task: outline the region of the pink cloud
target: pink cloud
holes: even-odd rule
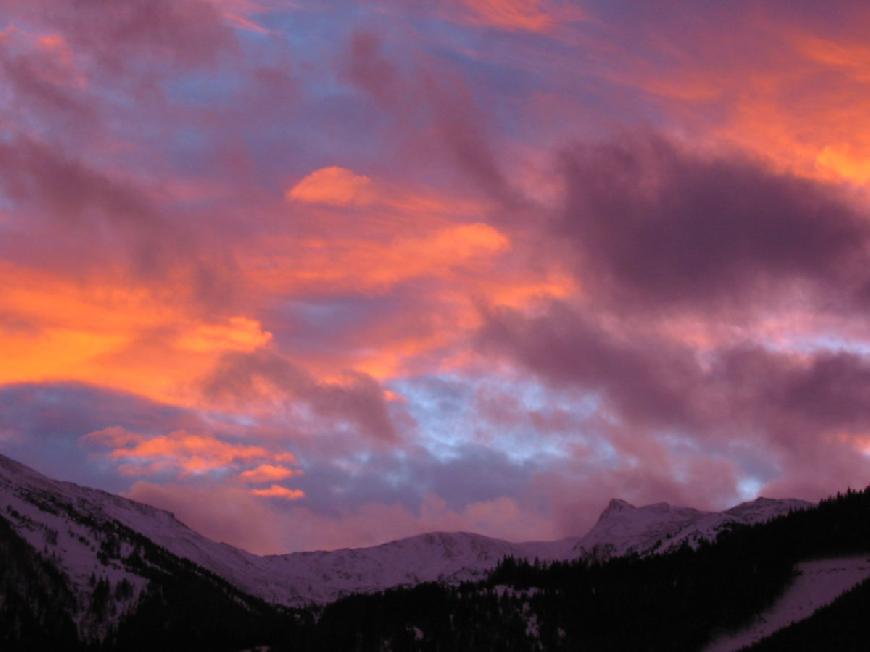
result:
[[[128,475],[149,475],[168,471],[183,475],[198,475],[229,469],[238,465],[255,463],[265,460],[293,463],[296,459],[290,452],[274,452],[262,446],[230,443],[209,435],[196,434],[185,431],[175,431],[166,435],[148,436],[129,431],[119,427],[112,427],[89,433],[80,439],[87,446],[97,446],[110,449],[107,457],[121,464],[121,471]]]
[[[332,166],[316,170],[308,175],[287,191],[286,196],[288,200],[310,203],[343,206],[364,206],[372,202],[371,180],[367,177],[355,174],[350,170],[336,166]]]
[[[299,471],[282,466],[278,466],[270,464],[263,464],[253,468],[242,472],[239,476],[244,481],[257,483],[262,482],[285,480],[300,475]]]
[[[562,5],[548,0],[458,0],[456,12],[458,20],[474,25],[512,31],[543,33],[552,31],[561,20],[580,20],[586,16],[578,7],[566,3]]]
[[[262,497],[279,498],[285,500],[299,500],[305,496],[305,492],[299,489],[292,489],[279,485],[273,484],[266,488],[254,489],[250,490],[252,495]]]
[[[186,0],[179,2],[168,0],[132,0],[121,6],[102,0],[98,0],[74,7],[63,7],[46,0],[12,0],[4,6],[12,19],[53,29],[61,33],[73,49],[92,58],[103,68],[116,72],[127,69],[127,64],[134,60],[150,59],[173,65],[200,65],[213,62],[218,54],[232,46],[233,39],[220,14],[212,3],[204,0]]]
[[[275,406],[285,402],[291,407],[295,404],[308,408],[315,416],[327,421],[348,422],[361,433],[376,440],[397,441],[401,434],[388,407],[384,391],[377,381],[365,374],[348,371],[341,380],[323,382],[279,354],[267,350],[248,354],[228,354],[223,357],[218,367],[203,380],[203,392],[214,402],[238,401],[250,408],[258,404]]]

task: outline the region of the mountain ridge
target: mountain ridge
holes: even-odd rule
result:
[[[512,542],[469,532],[429,532],[368,547],[298,552],[273,555],[257,555],[208,538],[191,529],[170,512],[103,491],[49,478],[22,464],[0,454],[0,507],[15,528],[36,550],[46,550],[57,556],[75,586],[84,592],[93,574],[104,574],[117,584],[126,580],[133,588],[133,596],[145,589],[141,580],[127,570],[122,557],[136,548],[132,543],[122,541],[116,548],[102,539],[99,548],[86,542],[89,537],[101,538],[100,527],[117,521],[175,555],[195,563],[250,594],[271,603],[287,606],[327,603],[347,594],[370,592],[429,581],[457,582],[482,578],[505,557],[557,562],[582,557],[600,559],[629,554],[652,554],[714,538],[725,526],[760,522],[791,510],[811,506],[804,501],[763,499],[743,503],[723,512],[708,512],[661,503],[637,507],[621,499],[612,499],[591,530],[582,536],[552,541]]]

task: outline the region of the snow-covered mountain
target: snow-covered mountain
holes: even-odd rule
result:
[[[149,581],[128,562],[132,555],[141,555],[142,537],[182,559],[189,560],[249,594],[277,604],[291,606],[328,602],[349,593],[366,592],[427,581],[457,581],[482,577],[505,557],[553,560],[592,556],[598,558],[632,553],[647,554],[714,537],[730,523],[757,523],[810,504],[802,501],[760,499],[717,514],[660,503],[637,508],[621,500],[612,500],[590,532],[583,536],[550,542],[514,543],[469,533],[429,533],[366,548],[260,556],[208,539],[185,526],[170,513],[108,493],[52,479],[0,455],[0,514],[33,549],[54,561],[80,595],[90,595],[95,580],[105,579],[113,587],[130,587],[115,608],[119,615],[131,606]]]
[[[673,550],[687,543],[693,546],[702,540],[714,540],[723,529],[733,525],[762,523],[787,512],[810,507],[811,503],[793,499],[776,500],[761,497],[753,501],[742,503],[724,512],[706,512],[687,507],[673,506],[664,502],[638,507],[619,499],[612,500],[600,516],[594,527],[585,535],[579,538],[569,550],[568,557],[592,557],[599,559],[630,554],[648,554]]]
[[[263,557],[270,570],[315,602],[326,602],[346,593],[370,592],[393,586],[410,585],[426,581],[459,581],[481,578],[507,556],[534,558],[537,547],[545,551],[550,543],[534,544],[519,544],[465,532],[434,532],[398,540],[372,547],[321,552],[305,552]]]
[[[107,578],[114,586],[125,580],[140,592],[145,580],[126,569],[123,558],[135,551],[135,544],[112,524],[116,523],[143,536],[178,557],[192,561],[248,593],[271,602],[288,606],[328,602],[346,594],[437,580],[452,581],[479,578],[506,556],[554,558],[551,544],[517,544],[470,533],[430,533],[366,548],[259,556],[204,537],[177,520],[171,513],[108,493],[49,478],[4,456],[0,456],[0,513],[35,550],[51,556],[82,595],[91,591],[91,577]]]

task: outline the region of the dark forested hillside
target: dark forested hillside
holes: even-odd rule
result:
[[[144,537],[116,523],[104,533],[103,549],[118,548],[108,544],[117,537],[136,544],[135,552],[123,558],[124,565],[150,581],[133,612],[112,625],[109,618],[121,593],[129,588],[123,583],[113,585],[104,578],[95,579],[89,594],[76,596],[69,583],[52,562],[51,556],[38,553],[0,515],[0,647],[3,651],[88,650],[236,650],[265,643],[290,644],[296,639],[294,632],[312,616],[304,612],[292,612],[272,606],[239,591],[223,580],[187,561],[170,554]],[[95,632],[103,632],[96,641]]]
[[[187,561],[174,556],[158,546],[145,543],[140,554],[126,561],[141,575],[149,579],[150,583],[136,610],[124,618],[100,645],[94,645],[93,649],[124,650],[235,650],[267,644],[291,644],[298,638],[297,632],[312,621],[310,613],[276,607],[243,593],[220,578]]]
[[[313,642],[320,649],[450,650],[455,649],[530,650],[697,650],[717,634],[745,623],[774,600],[790,580],[796,561],[817,557],[870,552],[870,490],[839,495],[810,510],[796,512],[763,525],[735,528],[721,535],[716,543],[703,544],[695,550],[685,547],[668,555],[620,558],[603,563],[576,562],[541,565],[506,559],[486,582],[453,588],[431,585],[345,599],[324,609]]]
[[[0,650],[40,650],[61,649],[76,639],[76,628],[69,614],[75,610],[75,599],[63,577],[49,559],[45,559],[34,551],[29,544],[17,535],[6,519],[0,516]]]
[[[104,650],[237,650],[268,644],[275,650],[696,650],[718,633],[741,625],[775,599],[789,581],[796,561],[816,557],[870,552],[870,489],[837,496],[810,510],[792,513],[763,525],[735,528],[722,534],[716,542],[649,557],[624,557],[597,564],[581,561],[544,565],[506,559],[486,581],[453,586],[427,584],[370,595],[351,596],[320,609],[282,610],[239,592],[221,579],[126,530],[116,533],[136,542],[136,554],[127,555],[123,563],[151,581],[136,610],[119,621],[100,642],[78,640],[75,627],[76,599],[49,559],[34,550],[0,518],[0,641],[4,650],[75,649]],[[796,642],[837,640],[837,649],[867,649],[865,623],[870,589],[866,583],[814,617],[775,636],[757,650],[818,649],[795,647]],[[90,604],[113,598],[96,583]]]

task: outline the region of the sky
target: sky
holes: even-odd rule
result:
[[[863,1],[624,2],[619,0],[0,0],[0,451],[48,474],[160,506],[210,537],[259,553],[363,546],[434,530],[466,530],[515,541],[582,535],[611,498],[722,509],[759,496],[817,499],[870,481],[870,7]]]

